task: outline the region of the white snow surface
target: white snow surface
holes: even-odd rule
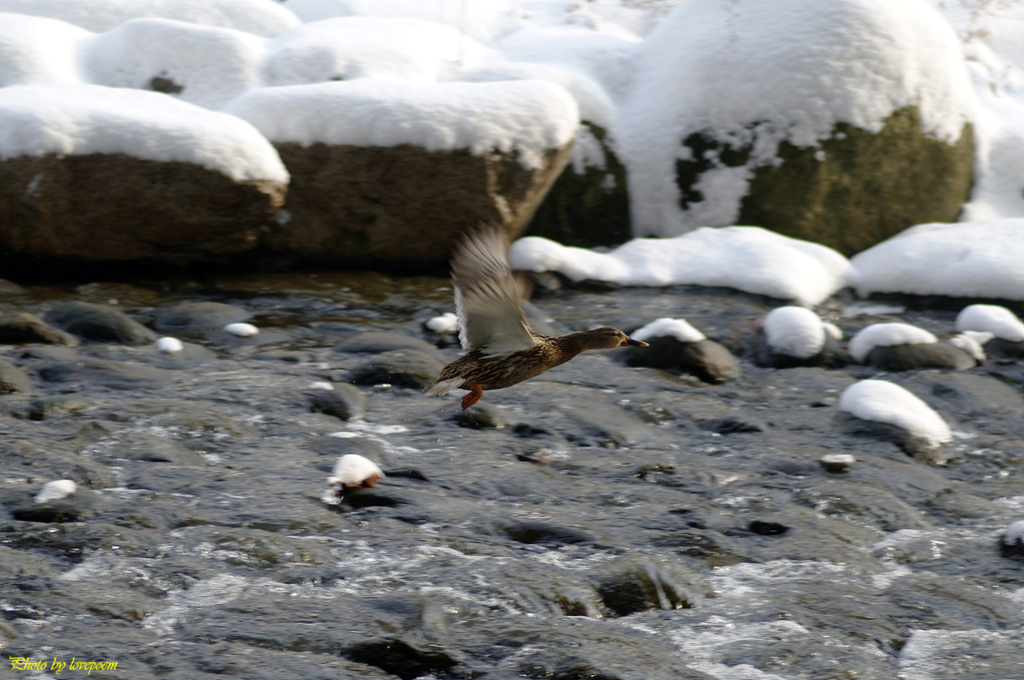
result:
[[[734,224],[754,168],[775,163],[778,144],[785,140],[799,147],[816,146],[831,135],[840,121],[874,133],[881,130],[886,119],[900,108],[918,106],[924,134],[949,143],[958,140],[965,123],[975,120],[975,99],[956,33],[926,0],[861,0],[742,2],[711,0],[682,0],[642,44],[637,64],[635,86],[622,110],[622,155],[629,170],[635,235],[675,235],[701,226]],[[681,210],[675,163],[686,158],[682,140],[697,132],[735,148],[753,145],[749,161],[735,168],[720,163],[695,185],[705,198]]]
[[[48,84],[77,82],[80,76],[77,55],[79,42],[92,36],[89,31],[62,21],[48,18],[9,13],[0,13],[0,87],[31,83]]]
[[[949,340],[949,344],[963,350],[972,356],[976,361],[981,362],[986,361],[986,355],[982,346],[984,343],[980,342],[976,337],[968,332],[968,334],[960,333],[952,336]],[[990,336],[991,339],[991,334],[984,334]]]
[[[475,66],[492,52],[473,39],[461,35],[454,27],[437,22],[405,18],[384,18],[355,16],[327,19],[304,25],[270,42],[263,72],[265,83],[270,86],[305,84],[366,77],[383,78],[426,83],[450,79],[455,68]]]
[[[47,482],[34,498],[34,502],[39,504],[62,499],[73,494],[77,491],[77,485],[73,480],[67,479],[62,479]]]
[[[158,352],[166,354],[177,354],[184,350],[184,344],[178,339],[170,336],[165,336],[156,340],[155,347]]]
[[[862,380],[846,388],[840,396],[838,404],[839,409],[864,420],[887,423],[897,426],[935,446],[950,441],[952,436],[949,426],[932,408],[901,386],[883,380]]]
[[[347,454],[340,457],[336,463],[331,475],[328,479],[328,484],[350,484],[357,485],[374,475],[382,478],[386,476],[377,464],[365,457],[357,454]]]
[[[826,330],[820,317],[810,309],[796,306],[785,306],[774,309],[764,317],[763,327],[767,342],[774,353],[804,359],[814,356],[821,352],[826,340]]]
[[[474,39],[487,43],[494,41],[506,29],[508,18],[507,14],[512,7],[511,0],[291,0],[284,5],[306,23],[335,17],[352,16],[365,16],[427,20],[445,23]]]
[[[513,269],[538,272],[556,271],[575,281],[589,279],[635,286],[663,286],[687,284],[733,288],[748,292],[796,302],[802,305],[815,305],[847,285],[851,272],[849,262],[838,252],[821,245],[790,238],[756,227],[729,227],[720,229],[704,228],[674,238],[660,239],[634,239],[607,253],[565,246],[540,237],[526,237],[514,243],[510,251],[510,262]]]
[[[492,83],[453,82],[433,84],[410,83],[376,79],[361,79],[352,81],[266,88],[242,96],[225,110],[253,123],[266,137],[276,142],[295,142],[306,146],[319,142],[338,145],[381,146],[413,144],[432,151],[466,149],[477,155],[494,150],[517,153],[519,162],[530,170],[541,166],[544,151],[570,143],[580,121],[576,103],[566,90],[552,83],[534,80]]]
[[[850,356],[859,363],[863,363],[872,349],[878,346],[887,346],[925,344],[929,344],[937,342],[936,336],[927,330],[905,323],[882,323],[867,326],[854,335],[849,342],[848,349]]]
[[[90,82],[113,87],[150,89],[153,77],[165,78],[183,89],[175,98],[216,110],[247,91],[261,87],[259,71],[264,57],[264,39],[243,31],[164,19],[137,19],[122,24],[85,42],[81,62],[83,70]]]
[[[878,292],[898,292],[922,295],[943,295],[957,297],[976,297],[1021,300],[1024,296],[1024,217],[983,222],[921,224],[911,228],[854,256],[851,261],[856,274],[855,286],[859,295],[866,296]]]
[[[205,25],[232,28],[267,37],[279,35],[295,28],[300,22],[292,12],[272,0],[0,0],[0,11],[54,18],[97,32],[106,31],[132,19],[143,18],[165,18]]]
[[[289,177],[274,148],[254,127],[234,116],[206,110],[158,93],[92,85],[73,84],[58,86],[22,85],[0,88],[0,159],[50,154],[73,155],[120,153],[155,161],[177,161],[196,164],[221,173],[236,181],[268,179],[287,182]]]
[[[225,325],[223,330],[233,335],[240,337],[253,337],[259,334],[259,330],[255,325],[242,322],[237,322]]]
[[[631,334],[631,338],[644,342],[654,338],[672,336],[685,343],[698,342],[705,339],[705,335],[683,319],[667,318],[661,318],[645,325]]]
[[[968,306],[961,310],[957,317],[955,325],[958,331],[979,331],[991,333],[995,337],[1014,342],[1024,342],[1024,323],[1010,310],[1002,306],[985,304],[976,304]]]
[[[459,331],[458,322],[458,318],[455,313],[447,312],[439,316],[433,317],[425,322],[425,326],[430,330],[436,333],[455,333]]]
[[[1019,520],[1014,522],[1013,522],[1006,527],[1003,537],[1003,543],[1006,545],[1013,545],[1024,542],[1024,520]]]

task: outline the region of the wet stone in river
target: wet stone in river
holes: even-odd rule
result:
[[[0,394],[22,394],[32,391],[33,385],[32,379],[16,365],[4,359],[0,359]]]
[[[53,307],[44,316],[45,321],[85,340],[97,342],[110,342],[136,344],[155,341],[158,337],[156,333],[130,317],[119,309],[108,305],[82,302],[68,302]]]
[[[25,312],[0,313],[0,344],[17,344],[36,343],[59,344],[70,346],[75,346],[79,344],[78,338],[71,334],[52,326],[33,314]]]
[[[353,367],[349,373],[349,380],[358,385],[372,385],[385,384],[422,390],[432,384],[436,379],[443,367],[441,362],[429,354],[416,350],[391,350],[377,355]]]
[[[251,313],[246,309],[233,305],[211,301],[186,302],[169,308],[163,308],[158,311],[153,323],[156,328],[163,331],[171,331],[179,329],[202,329],[221,328],[229,323],[246,321],[252,317]]]

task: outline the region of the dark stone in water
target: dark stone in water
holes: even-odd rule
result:
[[[942,465],[948,460],[950,451],[948,445],[936,444],[915,435],[900,427],[889,423],[862,419],[845,412],[837,412],[835,419],[836,427],[841,431],[858,436],[865,436],[893,443],[908,455],[922,462],[935,465]]]
[[[233,305],[211,301],[186,302],[169,308],[164,308],[158,311],[153,323],[156,328],[164,331],[182,329],[220,328],[230,323],[246,321],[252,317],[251,313],[246,309]]]
[[[865,363],[877,369],[885,371],[904,371],[925,368],[935,368],[957,370],[964,370],[974,367],[978,362],[966,352],[946,343],[937,342],[936,343],[886,346],[875,346],[867,356]]]
[[[151,342],[157,340],[157,334],[133,319],[119,309],[106,305],[82,302],[70,302],[58,305],[49,310],[44,316],[45,321],[83,339],[98,342],[110,342],[132,344]]]
[[[609,448],[632,445],[650,436],[648,424],[617,406],[590,400],[575,400],[559,404],[560,410],[568,415],[581,429],[577,431],[564,433],[567,439],[580,446],[595,446]]]
[[[408,680],[429,674],[445,673],[459,663],[446,652],[442,650],[421,649],[400,639],[382,639],[357,643],[349,648],[346,654],[352,660],[379,668],[404,680]]]
[[[35,315],[23,312],[0,313],[0,344],[21,344],[36,343],[59,344],[70,346],[75,346],[79,344],[79,340],[73,335],[48,324]]]
[[[368,401],[365,395],[356,387],[347,383],[333,383],[334,390],[325,390],[319,389],[310,391],[307,396],[311,411],[323,413],[346,421],[362,417],[366,412]]]
[[[704,382],[716,384],[725,382],[740,375],[741,371],[740,365],[735,356],[724,346],[712,340],[706,339],[695,342],[684,342],[672,336],[663,336],[650,339],[648,348],[628,348],[624,353],[626,365],[637,367],[649,367],[680,371],[693,375]]]
[[[1002,339],[1004,338],[995,338],[984,344],[983,348],[987,356],[1004,357],[1018,359],[1024,358],[1024,342],[1018,342]]]
[[[497,527],[499,531],[515,541],[526,544],[536,544],[548,546],[555,546],[592,543],[597,543],[598,539],[596,535],[589,531],[532,520],[517,521],[500,523]]]
[[[827,334],[824,345],[818,353],[810,357],[796,357],[781,353],[774,352],[762,332],[758,337],[753,354],[754,362],[761,366],[783,369],[807,366],[814,367],[840,368],[851,362],[849,356],[838,340]]]
[[[703,601],[703,586],[696,575],[680,564],[662,560],[651,560],[640,558],[624,558],[608,569],[597,585],[597,590],[607,607],[617,616],[626,616],[633,613],[650,609],[661,609],[665,610],[696,607]]]
[[[444,365],[429,354],[415,350],[394,350],[382,353],[353,368],[349,373],[349,381],[359,385],[371,385],[388,384],[399,387],[405,387],[422,390],[435,382]]]
[[[782,524],[774,522],[769,522],[758,520],[754,520],[749,523],[748,530],[753,533],[764,536],[776,536],[784,534],[788,532],[790,528]]]
[[[76,492],[64,498],[40,503],[35,502],[33,493],[22,491],[9,492],[3,496],[3,503],[15,519],[29,522],[52,523],[77,522],[93,516],[105,508],[107,504],[101,497],[92,490],[79,487]]]
[[[730,417],[724,418],[698,421],[698,425],[701,429],[725,435],[740,433],[746,433],[763,432],[764,428],[758,424]]]
[[[501,429],[507,427],[510,422],[504,410],[499,406],[481,401],[464,411],[460,410],[454,413],[450,419],[455,421],[459,426],[474,429],[483,429],[488,428]]]
[[[439,360],[445,360],[444,355],[433,345],[423,339],[395,332],[387,332],[369,331],[347,338],[335,347],[335,351],[347,353],[369,353],[376,354],[398,350],[413,350],[427,354]]]
[[[133,362],[111,361],[84,357],[75,362],[56,362],[44,364],[35,368],[44,381],[52,383],[67,383],[80,381],[96,386],[119,390],[158,389],[166,386],[170,381],[170,375],[165,371]]]

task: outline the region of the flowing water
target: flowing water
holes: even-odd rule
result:
[[[459,394],[432,400],[416,389],[386,384],[361,386],[369,405],[363,418],[348,421],[310,410],[316,383],[343,380],[371,356],[334,351],[339,342],[364,330],[391,331],[439,342],[448,361],[457,355],[450,338],[433,338],[421,324],[453,307],[446,279],[321,273],[30,288],[5,294],[0,309],[42,313],[70,299],[111,304],[149,325],[161,308],[203,299],[249,309],[261,334],[244,340],[216,330],[179,333],[188,350],[173,358],[144,345],[83,344],[75,349],[1,346],[0,355],[33,376],[33,391],[0,399],[0,593],[3,654],[50,665],[0,672],[1,677],[54,678],[52,663],[117,662],[117,669],[92,671],[99,678],[624,678],[1006,680],[1024,677],[1024,560],[1000,552],[1001,531],[1024,514],[1024,375],[1019,361],[991,361],[971,371],[874,375],[906,386],[935,408],[956,432],[948,464],[935,467],[909,457],[891,443],[849,434],[837,427],[836,396],[869,369],[760,369],[744,359],[742,377],[718,386],[662,370],[627,367],[610,353],[589,353],[530,382],[484,395],[504,427],[463,428],[457,419]],[[727,345],[779,302],[727,290],[677,289],[561,290],[533,300],[558,332],[611,324],[629,330],[662,316],[681,317]],[[818,310],[850,334],[870,322],[901,319],[943,334],[951,329],[956,307],[857,303],[839,298]],[[375,489],[354,491],[339,505],[325,483],[336,458],[346,452],[371,456],[390,474]],[[74,478],[79,514],[66,522],[17,519],[43,482]],[[852,453],[858,460],[848,473],[827,473],[817,461],[828,452]],[[112,362],[116,376],[88,368],[88,357]],[[69,362],[82,370],[68,374],[51,369]],[[82,665],[58,677],[85,676]]]

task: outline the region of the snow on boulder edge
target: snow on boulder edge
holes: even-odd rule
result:
[[[622,110],[622,150],[629,172],[635,235],[671,236],[705,225],[752,224],[828,245],[850,256],[917,222],[955,220],[971,186],[975,101],[957,35],[926,0],[837,0],[833,2],[789,0],[767,3],[722,3],[715,0],[683,0],[642,44],[635,86]]]
[[[242,96],[224,110],[253,123],[276,146],[292,177],[286,209],[289,220],[278,220],[269,237],[270,247],[283,257],[328,264],[402,269],[406,271],[445,271],[456,236],[483,223],[500,224],[510,241],[521,233],[568,160],[579,123],[578,107],[570,94],[560,86],[544,81],[414,83],[368,79],[267,88]]]
[[[0,247],[10,267],[27,266],[34,261],[61,261],[67,263],[154,261],[177,264],[207,261],[255,247],[260,226],[282,205],[289,176],[272,146],[249,123],[222,113],[212,112],[162,94],[126,89],[77,84],[57,87],[22,85],[0,89]]]

